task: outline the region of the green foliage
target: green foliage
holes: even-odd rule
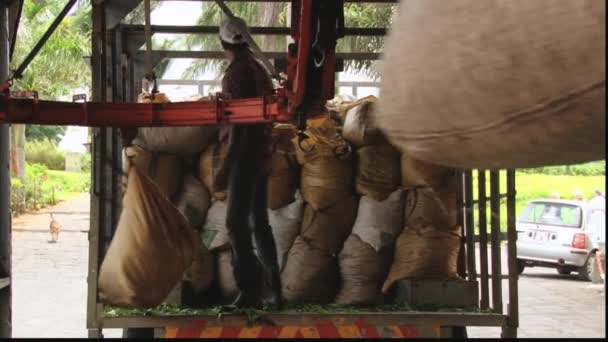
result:
[[[226,5],[238,16],[243,18],[249,26],[288,26],[289,5],[280,3],[261,3],[231,2]],[[345,27],[380,28],[389,27],[396,9],[395,4],[349,3],[345,5]],[[384,37],[350,36],[339,40],[337,48],[337,52],[368,52],[377,53],[382,51],[384,43]],[[201,73],[216,68],[220,73],[227,65],[227,60],[196,60],[184,73],[183,78],[194,78]],[[221,50],[221,46],[217,35],[193,35],[186,38],[187,49]],[[263,51],[287,51],[287,36],[252,36]],[[218,6],[211,2],[202,3],[203,13],[196,24],[201,25],[218,25],[224,16]],[[374,68],[374,61],[346,61],[346,68],[350,70],[361,71],[374,78],[378,78],[379,74]]]
[[[26,127],[25,134],[27,141],[36,141],[48,139],[56,144],[60,142],[67,128],[63,126],[57,126],[35,125],[27,125]]]
[[[63,96],[70,95],[74,89],[86,87],[90,82],[90,66],[83,57],[90,55],[91,35],[92,27],[90,18],[91,12],[90,1],[81,0],[72,14],[68,15],[62,22],[26,70],[22,79],[16,80],[14,89],[37,90],[41,98],[56,100]],[[17,41],[11,67],[16,68],[23,60],[49,26],[52,21],[65,5],[65,0],[48,0],[43,2],[25,1],[20,27],[17,36]]]
[[[589,199],[594,196],[594,192],[597,188],[605,192],[605,176],[578,176],[556,175],[532,174],[517,170],[516,177],[516,216],[521,213],[529,201],[537,199],[546,199],[554,191],[558,193],[562,199],[574,199],[574,189],[580,189],[583,193],[585,198]],[[506,219],[506,198],[501,198],[500,222],[501,230],[505,232],[507,228]],[[501,193],[506,193],[506,173],[502,170],[500,176],[501,181],[499,185]],[[489,174],[486,174],[486,197],[489,198],[490,190]],[[476,204],[474,207],[474,218],[475,226],[478,227],[478,209]],[[477,189],[477,174],[476,171],[473,176],[473,188]],[[489,220],[491,216],[491,212],[489,208],[489,201],[486,201],[487,209],[486,216]],[[473,199],[478,200],[477,190],[475,190]]]
[[[92,166],[91,155],[88,153],[86,153],[82,156],[81,161],[81,171],[85,173],[90,173],[91,171],[91,164]]]
[[[606,167],[605,159],[602,161],[598,161],[574,165],[556,166],[552,166],[528,169],[522,169],[520,172],[530,174],[560,175],[585,176],[600,176],[605,175]]]
[[[26,167],[26,173],[23,180],[15,178],[11,179],[11,213],[15,216],[20,215],[28,211],[38,210],[47,206],[55,204],[72,196],[77,193],[87,192],[90,187],[90,178],[89,174],[83,173],[74,173],[48,170],[45,165],[35,164],[28,164]]]
[[[27,143],[25,147],[26,161],[28,163],[35,163],[44,165],[50,169],[55,170],[65,170],[65,154],[57,149],[56,143],[47,139],[42,139],[44,140],[32,141]]]

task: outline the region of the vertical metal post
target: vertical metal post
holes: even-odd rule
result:
[[[10,181],[9,158],[10,139],[9,138],[9,125],[3,123],[0,127],[0,277],[4,278],[8,278],[8,285],[0,290],[0,338],[10,338],[12,335],[12,315],[11,304],[12,300],[11,271],[11,226],[10,203]],[[8,13],[8,1],[4,0],[0,0],[0,82],[7,80],[9,71],[9,47],[10,41]]]
[[[465,212],[465,229],[467,256],[468,279],[471,281],[476,281],[477,277],[476,266],[476,261],[475,244],[473,239],[474,233],[473,197],[473,192],[472,171],[469,170],[464,173],[464,186],[465,190],[464,194]]]
[[[500,237],[501,233],[500,228],[500,200],[499,177],[499,170],[490,170],[490,195],[491,217],[490,221],[491,229],[491,262],[492,284],[492,308],[494,312],[502,314],[502,282],[501,259],[501,254]]]
[[[457,260],[457,272],[460,277],[465,278],[466,276],[466,266],[467,264],[465,252],[466,247],[465,242],[465,227],[466,223],[464,218],[465,212],[463,210],[465,205],[463,200],[466,192],[467,191],[465,182],[464,181],[464,175],[463,171],[459,170],[456,175],[459,181],[459,185],[457,188],[457,195],[456,193],[458,211],[457,216],[457,224],[460,230],[460,245]]]
[[[103,244],[100,240],[100,227],[102,227],[104,209],[102,178],[103,180],[103,152],[105,144],[103,129],[95,128],[93,132],[92,147],[92,166],[91,171],[92,183],[90,201],[89,257],[87,304],[87,329],[89,329],[89,337],[99,337],[101,333],[99,320],[98,287],[98,274],[100,259],[100,248]],[[92,99],[97,102],[105,101],[105,78],[103,74],[105,69],[104,49],[103,45],[105,31],[103,28],[105,19],[104,15],[105,9],[104,2],[99,0],[92,0],[92,21],[93,27],[91,60],[92,74]]]
[[[503,328],[503,337],[510,338],[517,338],[517,327],[519,326],[518,317],[518,279],[516,242],[517,238],[516,224],[515,220],[516,216],[516,205],[515,170],[507,170],[507,220],[508,254],[509,292],[508,317],[507,326]]]
[[[486,170],[478,170],[478,186],[479,234],[480,258],[480,272],[481,282],[480,309],[487,309],[489,306],[489,295],[488,272],[488,261],[487,238],[487,222],[486,191]]]

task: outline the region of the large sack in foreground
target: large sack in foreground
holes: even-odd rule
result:
[[[100,268],[99,281],[100,296],[104,302],[138,308],[154,307],[161,304],[182,278],[184,272],[192,263],[195,252],[201,247],[195,232],[181,213],[169,201],[155,184],[133,167],[129,174],[127,192],[123,200],[123,209],[116,231]]]
[[[306,206],[300,231],[300,235],[309,241],[312,246],[328,253],[339,253],[345,240],[351,232],[357,215],[358,199],[356,196],[349,196],[330,207],[320,210],[315,210],[310,206]]]
[[[371,246],[364,242],[356,235],[350,235],[347,239],[342,250],[339,255],[339,263],[341,279],[340,289],[335,301],[337,304],[350,305],[363,305],[376,303],[381,298],[381,289],[391,264],[392,254],[392,246],[383,248],[379,251],[374,250]]]
[[[606,152],[605,65],[605,1],[503,0],[477,1],[408,0],[401,3],[385,47],[380,98],[374,121],[400,150],[419,159],[444,165],[466,169],[482,168],[487,169],[533,167],[553,164],[558,165],[605,159]]]
[[[337,258],[327,253],[312,246],[304,239],[299,235],[295,241],[289,252],[285,266],[281,273],[282,295],[287,302],[294,303],[304,303],[325,304],[331,302],[334,298],[338,289],[338,267]]]
[[[406,227],[396,240],[394,256],[389,274],[382,288],[382,293],[387,293],[396,281],[404,279],[434,279],[439,280],[458,279],[457,270],[457,261],[460,244],[460,229],[456,228],[450,231],[438,230],[431,226],[425,226],[420,228]]]
[[[181,190],[177,197],[176,206],[181,213],[186,217],[193,228],[200,229],[204,223],[207,212],[210,206],[211,199],[209,193],[202,183],[195,177],[189,174],[184,179],[182,183]]]
[[[351,233],[370,246],[377,252],[381,249],[392,246],[395,240],[402,230],[403,224],[404,198],[403,190],[399,189],[394,192],[384,201],[378,201],[363,195],[360,200],[355,223]]]
[[[287,257],[288,252],[299,232],[304,210],[304,203],[300,194],[296,192],[296,197],[295,201],[282,208],[275,210],[268,210],[269,223],[271,227],[275,242],[279,267],[281,270]]]
[[[198,126],[194,127],[142,127],[138,129],[138,134],[133,143],[149,151],[176,154],[196,154],[201,152],[217,134],[218,130],[216,126]],[[169,103],[169,100],[164,93],[157,93],[153,99],[147,94],[141,94],[138,98],[138,103]]]
[[[383,201],[394,191],[398,188],[401,183],[400,160],[400,153],[392,146],[388,144],[383,144],[379,145],[373,145],[357,148],[357,163],[356,190],[358,194],[368,196],[378,201]]]
[[[228,153],[228,144],[222,144],[217,142],[210,145],[201,153],[199,161],[199,178],[207,188],[213,197],[219,200],[225,200],[227,196],[226,189],[219,188],[216,184],[217,182],[217,176],[221,166]]]
[[[203,243],[209,250],[224,249],[230,246],[231,243],[226,225],[227,203],[223,201],[216,200],[211,206],[207,214],[206,221],[205,221],[201,235]]]
[[[339,134],[339,129],[327,116],[309,120],[307,122],[308,127],[304,133],[308,138],[300,141],[296,136],[295,140],[297,161],[302,165],[301,182],[301,190],[306,202],[316,210],[324,209],[333,205],[342,199],[353,194],[354,172],[354,166],[352,154],[349,144]]]
[[[169,199],[179,190],[180,182],[182,175],[182,168],[181,161],[179,157],[167,154],[153,153],[147,151],[137,146],[131,146],[123,149],[123,176],[122,180],[123,190],[126,192],[129,172],[133,166],[138,169],[141,173],[147,175],[161,190]]]

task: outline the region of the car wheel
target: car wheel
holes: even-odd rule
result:
[[[557,268],[557,270],[558,274],[563,275],[567,275],[571,274],[571,270],[570,269],[562,268],[564,267],[561,267]]]
[[[580,279],[586,281],[590,281],[593,283],[601,283],[602,281],[599,269],[595,259],[595,253],[592,253],[589,257],[585,265],[581,267],[578,273]]]
[[[519,259],[517,259],[517,270],[519,275],[521,275],[523,272],[525,268],[525,262],[523,260]]]

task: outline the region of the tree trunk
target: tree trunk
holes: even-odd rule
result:
[[[18,125],[12,125],[10,131],[10,140],[11,144],[10,149],[10,165],[11,177],[24,178],[25,174],[25,125],[20,124]]]

